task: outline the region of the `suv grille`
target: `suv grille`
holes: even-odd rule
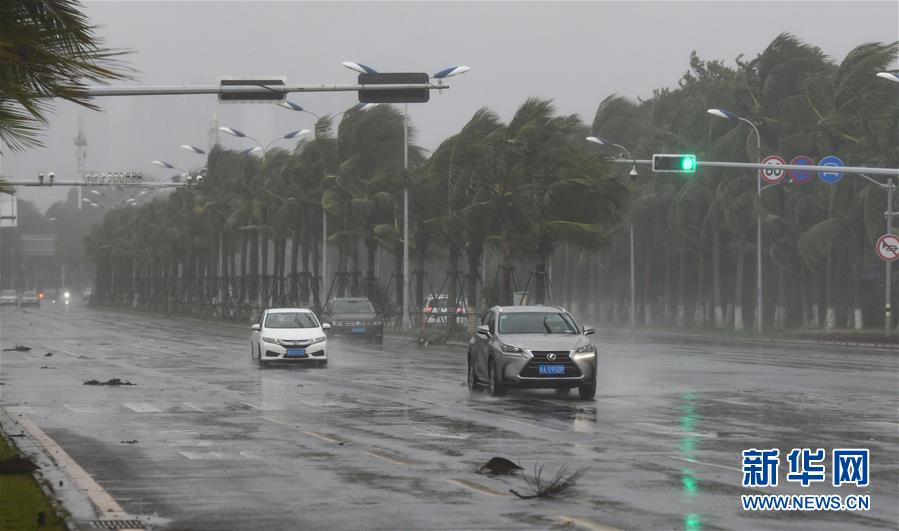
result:
[[[520,373],[520,377],[542,378],[565,377],[580,377],[581,373],[576,364],[570,358],[568,351],[532,351],[533,359],[528,362]],[[562,375],[540,375],[538,365],[547,363],[552,364],[561,364],[565,366],[565,373]],[[547,358],[549,354],[556,354],[556,359],[551,361]]]

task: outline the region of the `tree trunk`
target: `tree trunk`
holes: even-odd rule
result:
[[[743,312],[743,305],[742,301],[743,289],[744,259],[744,244],[741,238],[736,243],[737,247],[736,258],[735,281],[734,302],[734,331],[740,331],[744,330]]]
[[[721,293],[721,280],[720,257],[720,237],[718,232],[714,232],[713,239],[712,261],[713,275],[713,294],[714,316],[714,326],[718,329],[724,328],[725,324],[725,316],[723,311]]]
[[[499,298],[499,305],[504,306],[513,305],[512,275],[514,268],[512,261],[512,231],[508,224],[504,223],[501,228],[500,237],[501,273],[501,278]]]
[[[678,273],[678,282],[677,305],[676,323],[680,328],[686,324],[686,256],[687,252],[686,243],[682,240],[680,245]]]
[[[825,298],[826,296],[826,312],[825,329],[830,330],[836,328],[836,314],[833,296],[833,266],[832,243],[828,242],[827,246],[826,257]]]
[[[697,281],[695,302],[694,309],[694,325],[701,327],[705,325],[705,307],[704,300],[705,298],[704,291],[705,276],[703,247],[700,243],[697,254],[698,261],[697,268]]]

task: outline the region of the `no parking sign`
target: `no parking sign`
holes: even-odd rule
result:
[[[875,249],[879,258],[884,261],[891,262],[896,261],[899,257],[899,236],[892,234],[885,234],[879,238],[875,246]]]

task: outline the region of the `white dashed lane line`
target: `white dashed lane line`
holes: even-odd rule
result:
[[[159,413],[163,411],[148,403],[123,403],[124,406],[133,411],[140,413]]]

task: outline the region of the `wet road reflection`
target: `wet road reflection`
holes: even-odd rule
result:
[[[596,401],[542,391],[514,391],[499,399],[465,389],[465,347],[418,348],[413,342],[390,339],[381,347],[346,341],[329,342],[328,368],[280,365],[260,369],[249,359],[249,329],[73,306],[25,313],[3,309],[0,343],[28,343],[36,350],[26,355],[3,353],[0,397],[29,409],[4,408],[9,415],[25,412],[47,431],[129,511],[156,514],[174,529],[413,528],[561,528],[574,525],[648,529],[788,528],[795,529],[846,529],[846,515],[746,515],[739,510],[739,452],[748,447],[809,445],[870,447],[887,462],[899,455],[895,382],[899,369],[896,354],[820,347],[765,346],[741,343],[640,342],[628,337],[598,337],[601,370]],[[521,476],[483,476],[474,471],[493,455],[511,458],[530,473],[535,466],[588,468],[574,493],[553,501],[524,501],[508,493],[525,485]],[[851,527],[892,528],[897,518],[897,482],[874,477],[872,512],[849,520]],[[139,385],[127,388],[85,388],[84,380],[124,378]]]

